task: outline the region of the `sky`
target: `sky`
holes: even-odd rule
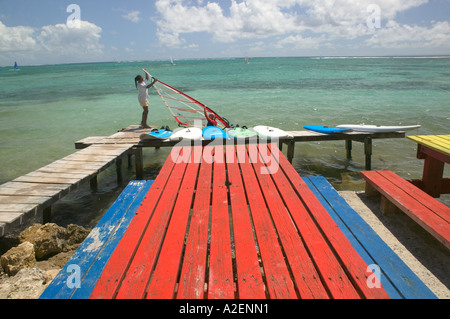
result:
[[[213,58],[293,56],[380,56],[403,55],[450,55],[450,0],[238,0],[143,0],[139,1],[105,0],[0,0],[0,66],[11,66],[16,61],[21,65],[36,65],[86,62],[155,60]]]

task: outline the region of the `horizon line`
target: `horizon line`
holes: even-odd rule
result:
[[[435,55],[366,55],[325,55],[291,56],[262,56],[246,57],[252,59],[259,59],[282,58],[304,58],[327,59],[376,59],[405,58],[450,58],[450,54],[437,54]],[[151,62],[155,62],[170,61],[170,58],[165,59],[136,60],[117,60],[85,62],[67,62],[52,64],[45,63],[43,64],[27,64],[21,65],[18,63],[19,67],[36,66],[51,66],[62,65],[85,64],[110,63],[128,63]],[[212,60],[226,60],[243,59],[247,56],[236,56],[234,57],[220,57],[198,58],[184,58],[172,59],[175,61],[189,61]],[[0,66],[2,68],[7,68],[14,65],[15,61],[10,65],[6,65]]]

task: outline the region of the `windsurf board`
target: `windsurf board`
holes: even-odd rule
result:
[[[278,128],[268,126],[260,125],[258,126],[253,127],[253,130],[259,134],[260,136],[268,138],[292,138],[293,136],[287,132]]]
[[[257,133],[254,131],[245,127],[237,127],[227,130],[228,135],[236,139],[246,139],[257,136]]]
[[[170,139],[171,141],[190,140],[200,140],[202,137],[202,129],[201,129],[197,127],[187,127],[189,128],[184,128],[179,130],[175,130],[171,136],[170,135]]]
[[[221,139],[228,138],[228,134],[222,129],[218,127],[214,126],[206,126],[202,131],[203,137],[207,140]]]
[[[147,133],[143,133],[140,135],[140,139],[144,140],[161,139],[166,139],[170,137],[173,133],[171,130],[161,129],[153,129],[153,130]]]
[[[330,134],[341,133],[351,131],[351,129],[347,128],[341,128],[325,126],[315,125],[305,125],[304,128],[308,130],[310,130],[316,132]]]
[[[374,125],[358,124],[360,125],[354,124],[342,124],[335,127],[340,128],[346,128],[354,130],[352,131],[367,132],[373,133],[390,132],[404,131],[409,130],[416,129],[421,127],[421,125],[399,126],[390,126]]]

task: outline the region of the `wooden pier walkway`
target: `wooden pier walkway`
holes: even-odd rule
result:
[[[136,174],[137,179],[143,179],[143,147],[172,147],[179,142],[166,140],[140,141],[140,134],[151,131],[148,129],[142,129],[136,125],[132,125],[109,136],[100,136],[88,137],[75,143],[75,147],[78,151],[35,171],[15,179],[0,186],[0,237],[17,227],[29,223],[31,219],[39,222],[48,221],[51,215],[51,205],[72,191],[77,189],[81,183],[88,182],[95,188],[98,174],[115,163],[118,171],[118,180],[121,176],[122,158],[127,155],[129,163],[133,154],[135,158]],[[351,158],[352,145],[353,141],[364,143],[364,151],[366,159],[366,169],[371,169],[372,139],[391,138],[405,138],[405,132],[381,133],[361,133],[353,132],[342,134],[325,134],[308,131],[292,131],[292,138],[283,139],[279,141],[280,149],[283,144],[287,145],[287,158],[291,162],[294,155],[294,149],[297,142],[329,141],[344,140],[347,156]],[[211,142],[203,140],[201,145],[206,145]]]
[[[94,189],[97,184],[97,175],[101,172],[115,163],[118,171],[118,178],[121,179],[121,163],[122,157],[130,153],[134,144],[105,144],[103,145],[94,145],[74,153],[30,173],[0,185],[0,237],[19,226],[33,222],[49,221],[51,214],[51,206],[65,195],[79,188],[82,183],[89,182]]]
[[[250,144],[246,145],[229,145],[174,147],[154,182],[132,182],[108,211],[97,226],[44,292],[40,299],[75,298],[228,299],[235,298],[246,299],[343,298],[436,298],[433,294],[347,203],[332,188],[324,178],[302,179],[276,145]]]

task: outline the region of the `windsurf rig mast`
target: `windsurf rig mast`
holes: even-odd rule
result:
[[[181,91],[158,79],[153,86],[160,97],[177,122],[179,126],[189,127],[190,126],[194,126],[196,121],[200,121],[205,124],[209,115],[213,114],[216,118],[218,127],[229,128],[230,124],[226,118],[222,117],[209,107]]]

